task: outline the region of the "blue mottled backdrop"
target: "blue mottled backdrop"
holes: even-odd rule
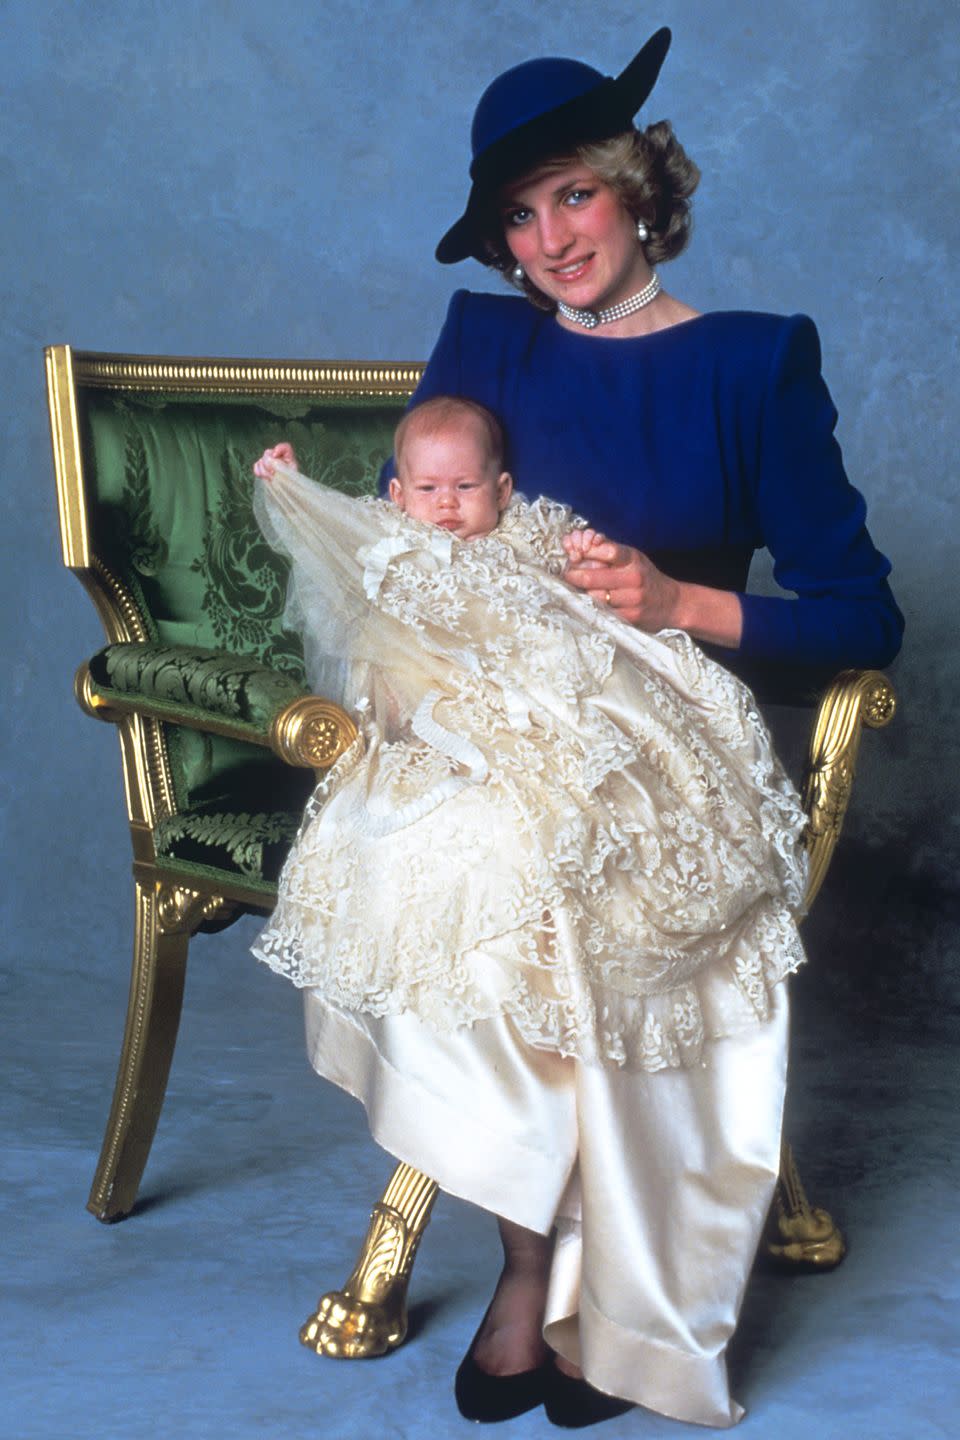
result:
[[[807,311],[818,321],[849,472],[868,497],[874,539],[893,561],[895,590],[908,619],[905,650],[893,673],[903,704],[894,727],[866,742],[843,882],[861,897],[856,911],[859,996],[910,1023],[918,993],[941,1020],[958,1014],[950,964],[960,851],[958,812],[957,478],[958,219],[960,26],[955,0],[767,0],[671,0],[646,11],[631,0],[531,0],[309,3],[305,0],[2,0],[0,367],[4,473],[0,617],[4,638],[4,973],[11,1017],[70,1010],[84,984],[122,991],[129,935],[129,853],[114,737],[82,716],[70,697],[73,668],[102,642],[90,603],[60,564],[41,354],[44,343],[68,341],[78,348],[230,356],[415,359],[426,357],[454,285],[497,286],[472,262],[451,272],[432,261],[433,245],[463,204],[471,107],[490,75],[533,54],[572,52],[615,73],[660,22],[673,26],[675,41],[646,118],[669,117],[703,172],[692,247],[664,275],[669,288],[696,307]],[[836,931],[821,965],[846,966],[846,944]],[[111,1011],[104,1069],[111,1068],[120,1015]]]

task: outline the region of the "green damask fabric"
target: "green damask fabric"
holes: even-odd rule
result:
[[[284,765],[267,750],[173,725],[165,726],[174,773],[191,780],[189,799],[177,792],[182,812],[161,821],[153,834],[159,859],[173,866],[201,867],[199,873],[209,878],[221,873],[273,885],[301,817],[304,803],[314,782],[313,772]],[[97,690],[108,700],[113,696],[142,699],[164,707],[170,719],[227,719],[265,736],[276,713],[305,692],[303,684],[289,675],[263,668],[254,658],[221,652],[155,644],[128,643],[105,647],[90,660],[90,673]]]
[[[214,718],[220,717],[251,725],[264,734],[277,712],[306,691],[303,683],[290,675],[263,667],[255,657],[227,652],[154,644],[131,643],[108,646],[90,661],[91,676],[97,685],[126,697],[137,697],[190,711],[199,710]]]
[[[90,392],[88,398],[87,484],[92,492],[95,552],[141,596],[156,639],[168,643],[235,650],[251,654],[270,667],[302,675],[302,654],[298,639],[281,627],[288,566],[264,542],[253,518],[251,464],[265,447],[285,437],[295,445],[303,471],[351,494],[375,492],[379,467],[389,452],[400,405],[338,402],[336,406],[317,405],[295,419],[252,402],[168,399]]]
[[[339,400],[122,394],[91,389],[84,392],[84,460],[93,550],[137,599],[150,639],[159,644],[236,652],[303,685],[302,649],[298,637],[282,628],[288,565],[264,543],[252,515],[252,462],[266,447],[286,438],[294,443],[303,471],[352,494],[373,493],[402,407],[402,401]],[[169,726],[166,731],[178,805],[185,813],[216,801],[249,814],[268,813],[303,804],[304,780],[269,754],[238,741]]]

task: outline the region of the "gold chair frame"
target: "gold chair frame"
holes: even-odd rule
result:
[[[241,883],[179,885],[158,862],[151,836],[158,821],[176,811],[160,711],[135,701],[105,705],[92,690],[87,666],[81,665],[74,689],[85,712],[117,725],[133,855],[136,915],[133,966],[124,1037],[113,1100],[88,1207],[103,1222],[123,1218],[133,1206],[163,1102],[179,1022],[189,941],[200,930],[221,927],[242,909],[264,910],[264,894]],[[47,382],[64,564],[80,578],[98,610],[109,643],[148,639],[136,602],[91,548],[77,400],[77,386],[219,395],[364,396],[406,400],[422,374],[422,365],[251,361],[107,355],[57,346],[46,350]],[[401,1163],[375,1207],[354,1269],[342,1288],[325,1294],[301,1331],[301,1341],[319,1354],[352,1359],[382,1354],[404,1342],[407,1328],[407,1294],[413,1263],[437,1193],[435,1181]],[[887,677],[876,671],[843,671],[820,699],[802,781],[811,869],[806,899],[808,910],[822,885],[847,812],[862,730],[883,728],[893,718],[897,699]],[[843,1235],[827,1211],[808,1202],[790,1145],[784,1141],[778,1183],[762,1246],[768,1256],[790,1268],[828,1270],[839,1264],[846,1250]],[[318,696],[295,700],[277,717],[264,743],[287,763],[323,771],[348,747],[357,732],[348,714]],[[249,741],[249,731],[226,721],[202,728]]]

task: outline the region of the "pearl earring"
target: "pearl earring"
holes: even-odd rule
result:
[[[642,244],[646,243],[650,237],[650,232],[648,227],[644,221],[641,219],[637,221],[636,230],[638,241]]]
[[[525,273],[521,265],[518,263],[514,268],[512,272],[512,278],[516,284],[520,284],[525,277]]]

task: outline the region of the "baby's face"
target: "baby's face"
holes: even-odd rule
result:
[[[410,517],[446,528],[462,540],[469,540],[489,534],[495,527],[512,491],[512,480],[490,457],[485,437],[479,427],[469,424],[459,428],[450,427],[431,434],[408,433],[403,447],[398,476],[390,480],[389,497]]]

